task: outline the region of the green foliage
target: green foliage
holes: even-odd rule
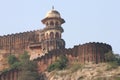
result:
[[[21,62],[14,62],[16,63],[12,64],[10,68],[13,69],[19,69],[21,65]]]
[[[3,73],[7,73],[9,70],[10,69],[5,69],[1,72]]]
[[[105,54],[106,60],[108,63],[107,70],[109,70],[117,68],[119,65],[120,67],[120,56],[116,54],[115,54],[111,51]]]
[[[29,60],[30,56],[29,57],[28,52],[25,51],[24,54],[20,55],[20,60],[23,61]]]
[[[57,64],[56,62],[58,69],[60,69],[61,70],[65,68],[67,65],[68,60],[66,56],[62,55],[62,57],[61,55],[58,61],[57,59]]]
[[[48,72],[50,72],[56,69],[57,67],[56,61],[55,63],[54,63],[49,66],[48,67]]]
[[[117,62],[120,67],[120,55],[118,54],[116,54],[115,57],[116,57],[115,61],[117,61]]]
[[[117,58],[117,62],[120,67],[120,57],[118,60]]]
[[[48,72],[50,72],[56,69],[62,70],[62,69],[66,68],[68,61],[67,57],[62,55],[63,56],[59,56],[61,57],[55,62],[49,66],[48,67],[47,71],[48,69]]]
[[[117,62],[118,61],[110,61],[112,62],[108,62],[107,70],[109,70],[117,68],[119,66]]]
[[[111,50],[110,52],[106,53],[105,56],[107,62],[114,61],[116,59],[115,56]]]
[[[30,57],[26,51],[24,54],[20,55],[19,62],[18,60],[14,55],[10,55],[8,58],[8,62],[10,66],[10,68],[3,71],[4,73],[7,72],[12,69],[18,69],[22,72],[21,73],[19,76],[19,80],[39,80],[39,75],[37,69],[37,63],[34,61],[30,61],[29,59]]]
[[[9,55],[8,58],[8,63],[11,65],[18,61],[16,57],[13,55]]]
[[[20,58],[22,59],[20,59],[21,63],[20,70],[21,68],[21,74],[19,76],[19,80],[39,80],[39,77],[37,69],[37,63],[35,61],[31,61],[30,62],[28,53],[23,53],[25,54],[22,54]]]
[[[16,55],[9,55],[8,58],[8,62],[10,66],[10,69],[18,69],[21,64],[15,56]]]

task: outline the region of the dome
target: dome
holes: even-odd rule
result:
[[[60,21],[62,25],[64,23],[65,23],[64,19],[60,17],[62,16],[60,14],[56,9],[55,11],[53,7],[52,10],[48,11],[44,19],[41,20],[42,23],[45,24],[45,22],[51,19],[55,19],[56,21],[56,19]]]
[[[50,18],[55,17],[60,18],[61,17],[59,12],[55,10],[51,10],[46,14],[46,18]]]

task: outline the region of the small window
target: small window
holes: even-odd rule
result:
[[[54,24],[52,20],[50,23],[50,25],[52,25],[53,27]]]
[[[48,32],[46,35],[46,39],[48,39]]]
[[[50,39],[53,39],[54,37],[54,33],[52,32],[50,32]]]
[[[59,36],[59,33],[57,31],[55,37],[57,38],[61,38]]]
[[[46,24],[48,27],[48,22]]]
[[[55,25],[58,26],[58,22],[56,22]]]

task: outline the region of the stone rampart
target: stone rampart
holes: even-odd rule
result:
[[[9,70],[11,71],[1,73],[0,76],[0,80],[18,80],[19,75],[19,71],[17,70]]]
[[[102,43],[98,43],[92,42],[94,43],[88,43],[81,45],[74,46],[74,48],[70,49],[55,50],[51,51],[47,54],[46,54],[43,56],[36,59],[38,61],[39,71],[43,71],[47,69],[47,67],[59,58],[59,56],[64,55],[68,58],[69,62],[72,63],[76,61],[82,64],[89,63],[89,62],[96,63],[96,64],[99,63],[107,61],[105,59],[105,54],[109,52],[110,51],[112,51],[112,49],[110,45]]]
[[[16,53],[22,53],[29,48],[28,47],[28,46],[30,43],[39,41],[39,37],[38,32],[39,34],[40,30],[35,30],[37,31],[31,31],[27,32],[19,33],[8,35],[0,36],[0,53],[7,53],[7,54],[11,53],[15,54]]]
[[[42,56],[37,58],[37,59],[34,60],[37,61],[38,61],[38,72],[42,72],[46,70],[48,66],[56,61],[59,57],[59,56],[64,55],[68,58],[69,62],[69,64],[73,63],[77,61],[79,63],[83,64],[91,62],[96,64],[99,63],[107,61],[105,59],[105,54],[109,52],[110,51],[112,51],[112,47],[110,45],[102,43],[96,43],[92,42],[94,43],[88,43],[81,45],[74,46],[74,48],[69,49],[65,49],[59,50],[61,49],[51,51],[48,53]],[[10,71],[6,73],[2,73],[0,76],[0,80],[18,80],[18,76],[19,74],[17,70],[14,70]]]

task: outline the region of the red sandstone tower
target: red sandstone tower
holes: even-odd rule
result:
[[[64,22],[65,24],[65,22],[63,18],[62,19],[60,13],[58,11],[54,10],[54,8],[48,12],[45,17],[42,21],[42,22],[45,26],[46,27],[42,30],[41,35],[41,45],[43,52],[46,52],[57,49],[64,49],[65,47],[65,42],[61,37],[61,35],[64,31],[62,27],[61,26]]]

